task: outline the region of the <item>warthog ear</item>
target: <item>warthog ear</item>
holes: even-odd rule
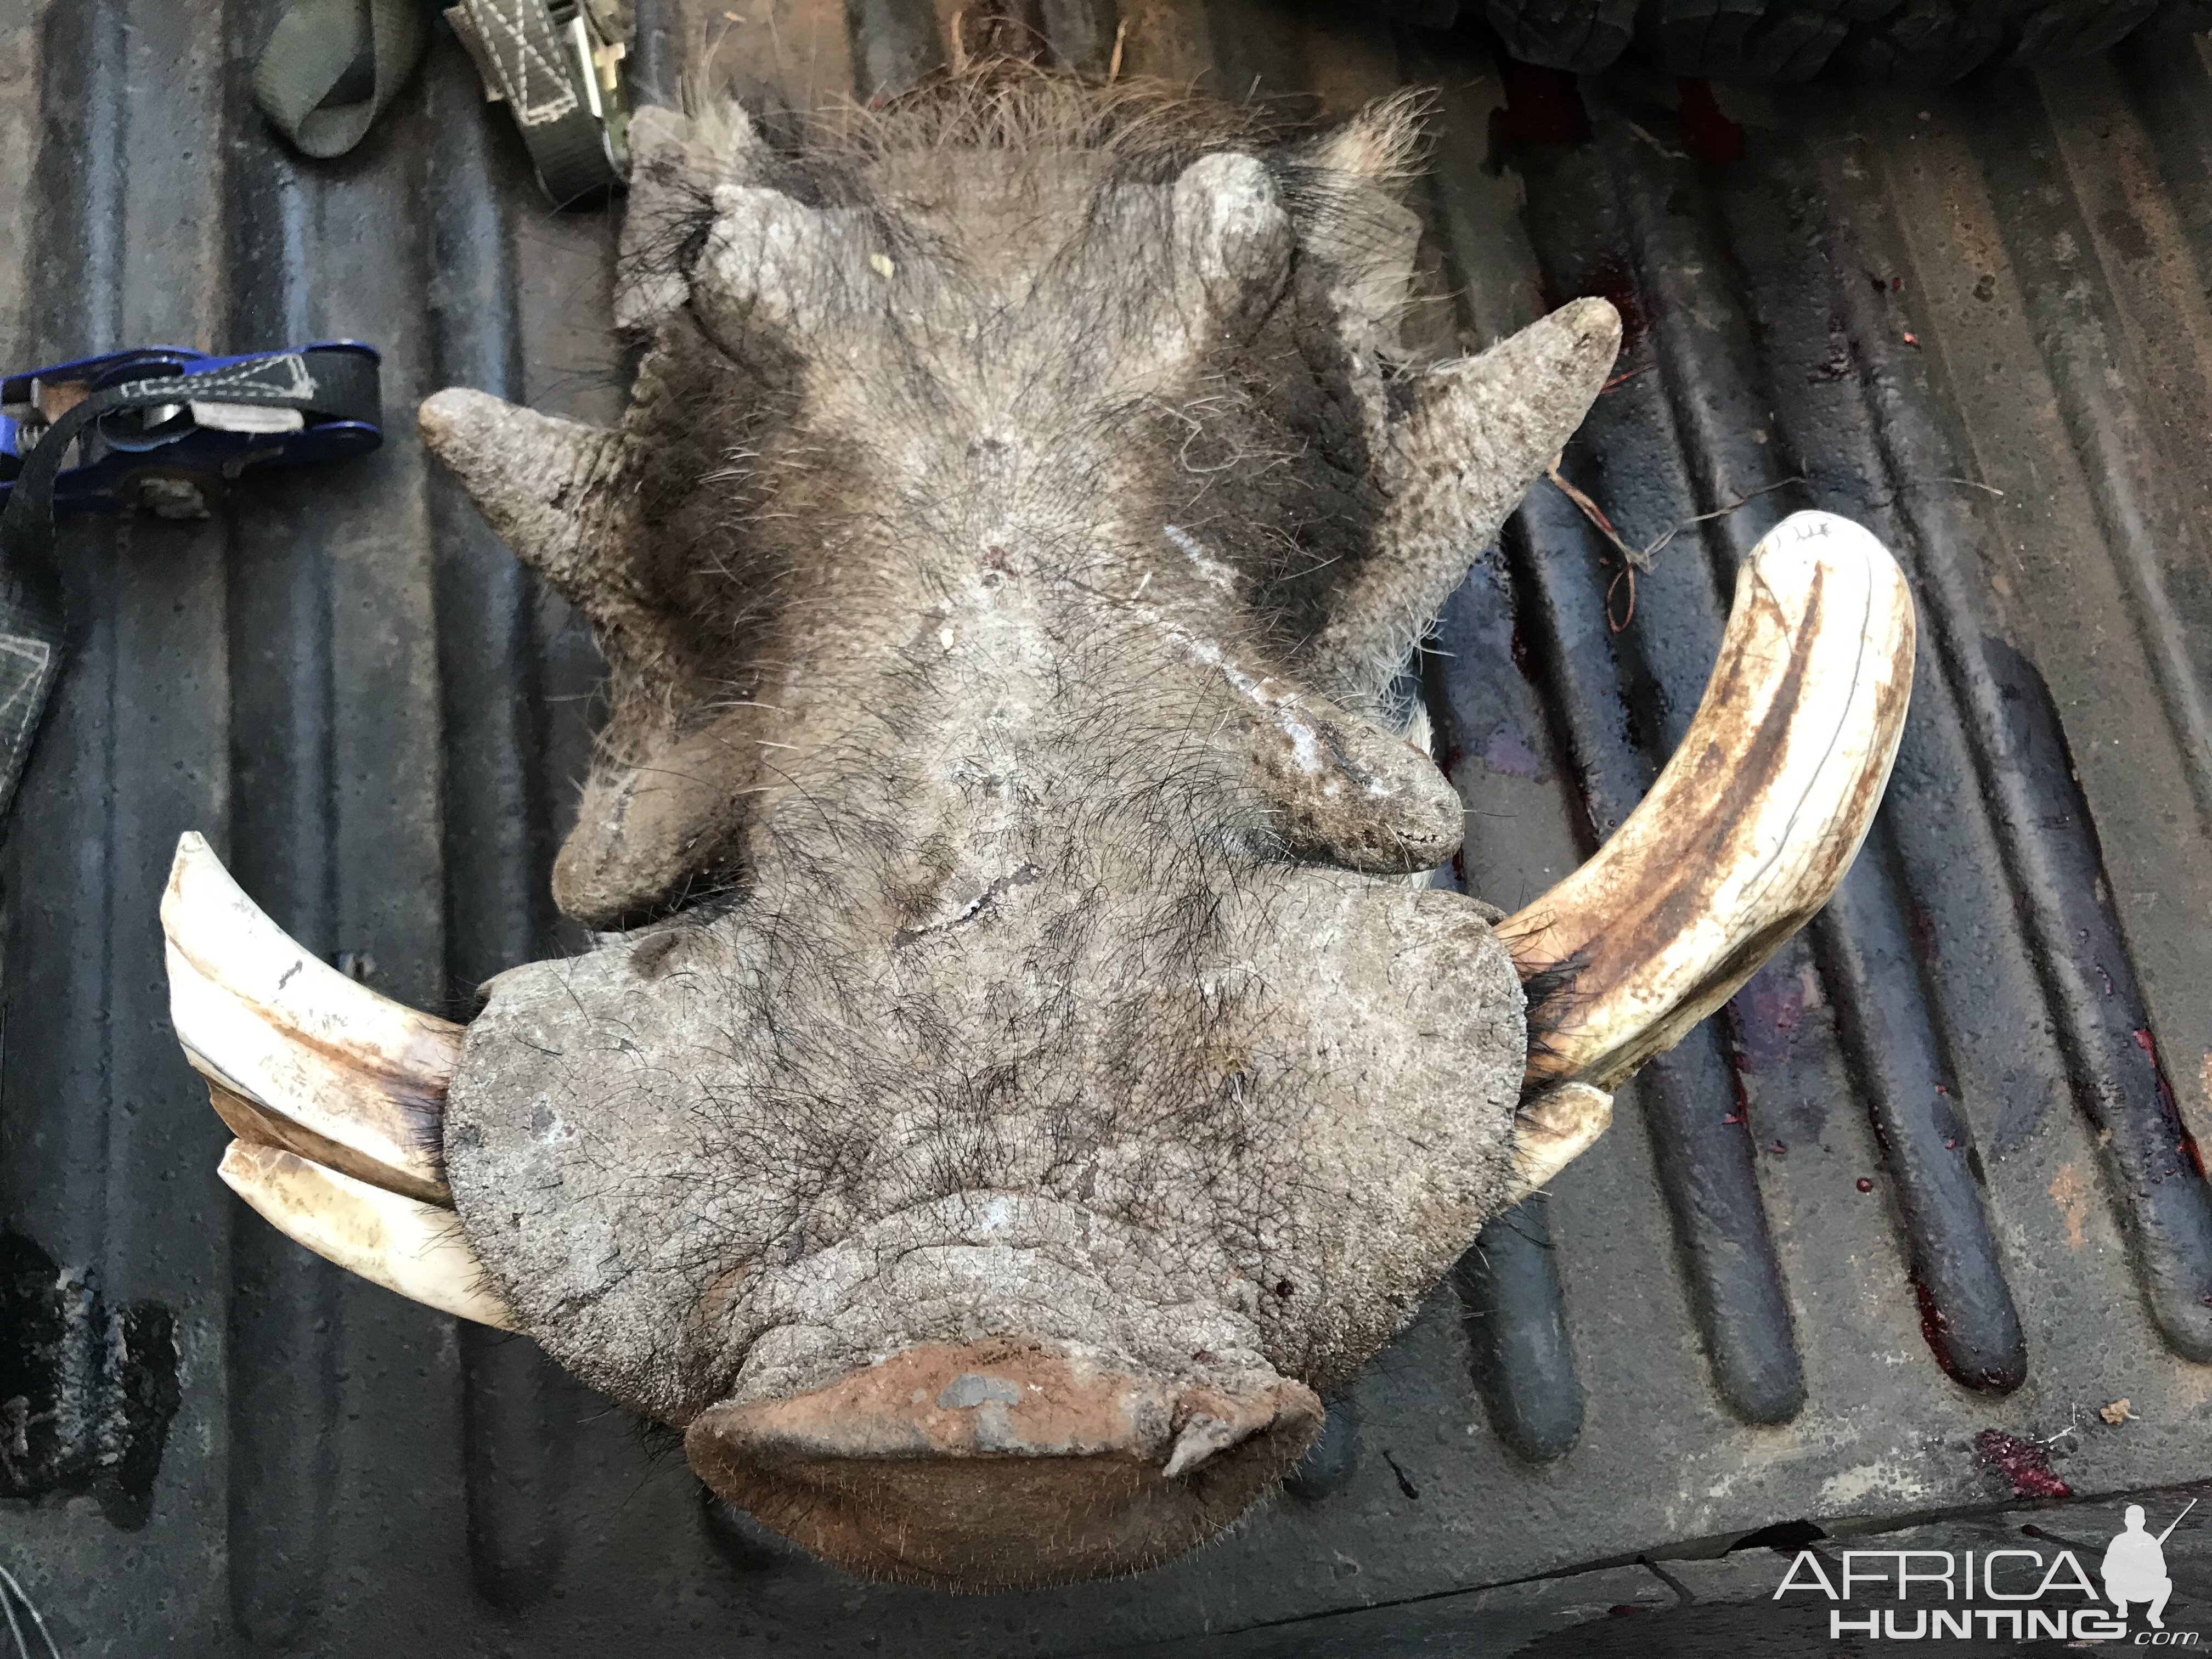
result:
[[[1585,298],[1556,311],[1480,355],[1437,367],[1410,382],[1411,409],[1387,434],[1382,471],[1387,501],[1371,559],[1334,601],[1331,619],[1311,646],[1308,660],[1320,684],[1358,707],[1382,696],[1470,563],[1581,424],[1605,382],[1620,346],[1620,319],[1606,301]]]
[[[666,657],[668,623],[633,579],[635,486],[625,436],[520,408],[478,392],[456,388],[437,393],[422,404],[419,422],[427,446],[454,472],[505,544],[588,618],[618,684],[649,672]],[[652,908],[672,888],[720,868],[747,794],[730,784],[734,770],[750,770],[754,740],[726,720],[682,737],[665,727],[650,702],[619,698],[605,745],[629,763],[595,767],[584,794],[575,829],[564,842],[553,872],[555,896],[563,911],[593,927],[614,927]]]
[[[636,110],[629,128],[632,171],[620,242],[620,267],[615,295],[615,322],[619,328],[647,331],[684,305],[716,188],[750,181],[759,173],[763,149],[750,121],[735,100],[721,100],[690,115],[652,105]]]
[[[1367,104],[1344,120],[1302,145],[1291,158],[1298,164],[1384,192],[1401,186],[1421,171],[1425,120],[1436,95],[1426,88],[1406,88]]]
[[[626,487],[627,453],[622,434],[534,412],[475,390],[451,387],[424,401],[417,416],[424,443],[456,476],[478,506],[489,526],[514,554],[599,624],[612,619],[620,575],[607,567],[624,544],[623,520],[632,506]]]

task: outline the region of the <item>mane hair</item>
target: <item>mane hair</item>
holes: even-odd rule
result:
[[[1224,149],[1259,156],[1271,168],[1305,248],[1329,260],[1354,287],[1365,270],[1403,257],[1402,240],[1386,227],[1404,187],[1425,169],[1432,91],[1406,88],[1342,120],[1318,118],[1287,100],[1218,100],[1155,78],[1088,78],[1012,57],[993,57],[936,72],[908,90],[869,105],[845,98],[810,112],[763,112],[744,138],[745,116],[728,97],[694,93],[686,108],[703,154],[751,155],[756,183],[775,188],[808,205],[892,212],[878,180],[884,161],[934,150],[982,150],[1022,158],[1022,165],[1049,167],[1055,157],[1080,153],[1096,171],[1100,185],[1166,185],[1201,156]],[[655,215],[653,234],[625,255],[632,274],[690,273],[714,224],[713,179],[674,181],[691,198],[679,210]]]

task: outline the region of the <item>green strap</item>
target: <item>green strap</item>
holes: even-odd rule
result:
[[[489,94],[508,104],[546,193],[559,205],[622,187],[627,173],[627,108],[610,60],[622,55],[629,9],[618,0],[460,0],[443,14],[468,48]],[[321,159],[353,149],[409,77],[425,46],[427,0],[295,0],[270,35],[256,67],[252,88],[258,106],[301,153]]]
[[[423,51],[425,34],[422,0],[295,0],[273,29],[256,67],[252,86],[255,100],[265,115],[301,153],[321,159],[352,149],[404,84]]]

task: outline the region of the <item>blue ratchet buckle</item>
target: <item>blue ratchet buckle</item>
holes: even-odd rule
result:
[[[205,516],[228,484],[251,466],[333,459],[363,453],[380,442],[379,354],[362,343],[337,341],[288,350],[218,358],[179,348],[155,348],[78,361],[0,380],[0,819],[6,815],[65,655],[66,625],[54,520],[64,507],[118,512],[141,506],[164,518]]]
[[[218,356],[179,347],[151,347],[82,359],[0,380],[0,505],[4,505],[30,454],[48,429],[89,397],[123,386],[175,380],[174,400],[115,408],[78,427],[52,483],[52,509],[114,513],[139,507],[161,518],[204,518],[221,501],[226,486],[250,467],[305,464],[358,456],[381,443],[378,352],[366,343],[340,340],[314,343],[296,351]],[[240,374],[265,380],[270,402],[236,401]],[[193,396],[221,385],[221,398]]]

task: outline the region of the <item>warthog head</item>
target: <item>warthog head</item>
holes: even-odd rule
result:
[[[1887,773],[1910,679],[1911,611],[1893,565],[1862,531],[1817,514],[1790,520],[1752,559],[1711,693],[1681,757],[1593,863],[1517,918],[1403,878],[1452,856],[1462,811],[1392,694],[1422,628],[1598,394],[1619,339],[1611,307],[1581,301],[1474,359],[1412,364],[1399,343],[1419,226],[1393,193],[1414,140],[1402,102],[1301,137],[1261,133],[1243,113],[1147,92],[1006,71],[961,80],[791,145],[769,143],[737,108],[640,113],[619,319],[652,342],[621,427],[598,431],[455,390],[427,402],[422,430],[512,548],[590,619],[609,663],[611,717],[553,884],[596,948],[502,973],[465,1029],[392,1005],[301,955],[188,837],[166,908],[178,1032],[239,1136],[224,1173],[249,1201],[309,1246],[433,1306],[525,1331],[579,1377],[683,1433],[690,1462],[718,1493],[857,1572],[958,1588],[1039,1583],[1141,1567],[1206,1539],[1269,1486],[1318,1431],[1325,1397],[1393,1334],[1482,1225],[1596,1138],[1613,1080],[1710,1011],[1824,900],[1855,852]],[[1522,980],[1565,963],[1574,981],[1532,1060]]]

